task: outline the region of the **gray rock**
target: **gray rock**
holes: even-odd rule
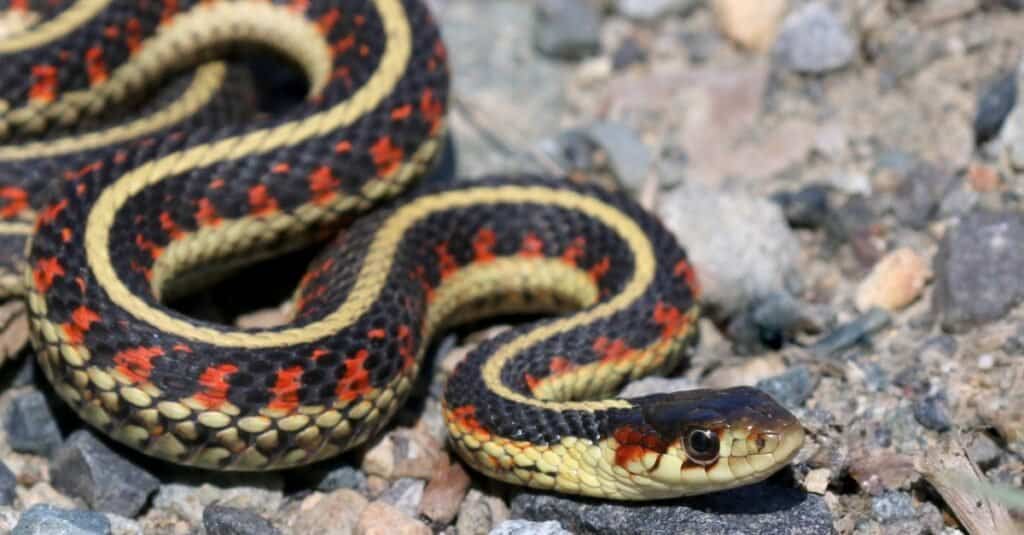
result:
[[[506,520],[490,531],[488,535],[573,535],[572,533],[563,529],[559,523],[555,521],[537,522],[522,520]]]
[[[208,535],[281,535],[280,531],[267,520],[253,511],[216,505],[211,505],[204,510],[203,517],[203,525]]]
[[[971,459],[977,463],[984,470],[988,470],[996,465],[1002,455],[1002,451],[1000,447],[987,433],[981,432],[975,432],[966,436],[966,447]]]
[[[618,503],[527,492],[517,495],[512,502],[512,516],[535,520],[555,520],[575,535],[619,535],[641,533],[650,535],[687,534],[714,535],[718,534],[749,535],[768,533],[783,535],[813,535],[834,533],[832,516],[822,496],[808,494],[770,481],[727,491],[678,500],[640,504]]]
[[[1018,213],[972,212],[963,218],[958,225],[946,232],[934,260],[935,283],[932,306],[946,330],[961,331],[971,326],[998,320],[1024,298],[1024,280],[1019,276],[1024,270],[1024,217]]]
[[[145,504],[150,494],[160,487],[159,481],[146,471],[120,456],[101,442],[87,430],[81,430],[72,434],[66,442],[54,455],[51,465],[52,486],[63,493],[82,499],[96,510],[114,513],[130,518],[135,516]]]
[[[805,401],[812,395],[817,384],[817,379],[806,366],[797,366],[779,375],[762,380],[757,383],[756,387],[768,393],[775,399],[791,410],[802,407]]]
[[[422,480],[410,478],[401,478],[394,482],[391,487],[380,496],[379,500],[395,507],[407,515],[414,518],[418,515],[419,506],[422,500],[426,482]]]
[[[847,349],[861,343],[868,341],[871,335],[887,326],[891,321],[891,315],[881,308],[873,308],[852,321],[842,325],[817,341],[811,348],[814,353],[824,356],[837,356]]]
[[[805,73],[822,73],[843,68],[853,60],[856,50],[856,43],[842,23],[825,3],[814,2],[803,6],[790,13],[783,22],[780,33],[775,43],[775,53],[783,67],[796,72]]]
[[[1011,166],[1018,171],[1024,170],[1024,106],[1018,101],[1007,117],[1002,127],[999,139],[1009,157]],[[1017,68],[1015,84],[1018,95],[1024,90],[1024,59]]]
[[[4,462],[0,462],[0,505],[11,505],[16,496],[17,479]]]
[[[723,193],[688,183],[661,196],[659,210],[665,223],[687,250],[696,269],[703,291],[702,299],[709,308],[708,313],[717,318],[729,318],[759,300],[776,293],[798,293],[801,285],[799,262],[800,254],[799,242],[787,224],[778,205],[766,199],[740,194]]]
[[[981,93],[978,102],[973,125],[976,143],[980,145],[995,137],[999,132],[1009,114],[1014,107],[1017,97],[1017,78],[1015,72],[1001,74],[986,86]]]
[[[917,422],[926,428],[939,432],[946,431],[952,426],[949,412],[948,403],[944,395],[927,395],[917,400],[914,404],[914,415]]]
[[[622,70],[632,65],[646,63],[648,56],[648,52],[635,39],[626,37],[612,55],[612,66],[613,70],[618,71]]]
[[[326,472],[316,485],[317,489],[324,492],[330,492],[342,488],[346,488],[356,490],[361,490],[366,488],[367,480],[365,473],[350,465],[343,465]]]
[[[598,52],[600,48],[600,31],[601,21],[595,5],[587,0],[542,0],[536,3],[536,23],[534,27],[534,41],[538,49],[546,55],[567,60],[577,60]]]
[[[909,226],[916,229],[922,229],[938,214],[941,202],[958,180],[953,173],[926,162],[916,162],[903,176],[894,199],[894,211],[898,219]]]
[[[745,355],[756,354],[771,350],[778,350],[800,333],[817,333],[824,329],[826,324],[831,322],[833,313],[825,307],[808,305],[785,293],[777,292],[756,301],[746,310],[732,318],[727,327],[727,335],[733,343],[733,349],[738,354]]]
[[[33,389],[19,395],[13,399],[4,416],[4,425],[7,435],[7,441],[13,450],[24,453],[30,453],[48,456],[61,445],[63,439],[53,414],[43,393]]]
[[[1024,10],[1024,0],[1003,0],[1002,4],[1008,8],[1014,11],[1019,11]]]
[[[102,514],[89,511],[60,509],[47,504],[38,504],[25,511],[21,516],[11,535],[111,535],[111,528],[109,520]]]
[[[903,520],[915,518],[916,513],[911,496],[902,492],[894,491],[888,491],[872,500],[872,512],[874,517],[882,523],[891,523]]]
[[[617,7],[619,13],[632,19],[646,21],[653,21],[669,15],[686,15],[701,4],[704,0],[618,0]]]
[[[781,192],[772,196],[772,200],[780,204],[786,219],[790,226],[797,228],[820,228],[828,217],[831,209],[829,200],[830,190],[828,186],[820,184],[813,184],[793,192]]]
[[[601,172],[603,167],[610,171],[621,184],[633,191],[639,191],[644,183],[651,165],[651,156],[646,146],[633,130],[619,123],[607,122],[599,122],[587,126],[566,131],[553,138],[540,141],[537,148],[554,161],[569,175],[576,173],[583,173],[593,176]]]

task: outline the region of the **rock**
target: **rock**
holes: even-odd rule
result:
[[[536,23],[534,27],[534,41],[539,51],[547,55],[566,60],[577,60],[597,52],[600,48],[600,16],[593,2],[586,0],[542,0],[536,3]]]
[[[762,0],[754,3],[747,0],[710,0],[719,29],[728,37],[740,45],[749,49],[760,51],[768,50],[775,38],[778,27],[787,7],[787,0]]]
[[[1003,0],[1002,3],[1005,7],[1014,11],[1019,11],[1024,10],[1024,0]]]
[[[664,221],[686,249],[697,272],[703,292],[702,300],[714,308],[708,312],[715,316],[728,317],[741,311],[750,304],[773,293],[787,293],[800,287],[799,268],[800,246],[794,234],[786,224],[780,208],[768,200],[746,195],[720,193],[693,185],[677,188],[662,197],[660,209]]]
[[[283,501],[283,483],[280,474],[267,472],[256,474],[205,474],[197,481],[190,484],[175,482],[162,485],[153,500],[153,508],[186,521],[191,525],[198,525],[202,523],[205,509],[212,505],[251,510],[266,516],[274,513],[280,508]]]
[[[738,365],[719,367],[702,380],[702,385],[713,388],[726,388],[738,386],[752,386],[763,380],[785,373],[786,365],[779,354],[771,354],[749,359]]]
[[[612,69],[616,71],[620,71],[629,67],[635,64],[642,64],[646,62],[648,58],[648,52],[635,39],[626,37],[612,55]]]
[[[897,219],[915,229],[924,229],[931,220],[938,214],[940,205],[943,199],[957,182],[956,176],[944,169],[926,162],[916,162],[905,174],[896,192],[894,208]]]
[[[426,525],[405,514],[396,507],[378,501],[370,504],[364,509],[360,517],[355,533],[359,535],[432,535],[431,529]]]
[[[784,215],[789,225],[795,228],[805,228],[814,229],[823,226],[831,210],[829,198],[831,189],[827,186],[820,184],[812,184],[794,192],[780,192],[773,195],[772,200],[780,204]]]
[[[1016,103],[1017,97],[1017,77],[1015,72],[1001,73],[986,86],[982,90],[977,103],[973,125],[976,144],[980,145],[996,137]]]
[[[827,468],[818,468],[808,472],[804,479],[804,486],[807,490],[809,492],[820,495],[824,495],[827,490],[830,479],[831,471]]]
[[[111,528],[109,520],[102,514],[90,511],[59,509],[43,503],[32,507],[22,514],[11,535],[111,535]]]
[[[489,535],[573,535],[571,532],[567,531],[556,521],[535,522],[524,520],[507,520],[490,531]]]
[[[786,16],[775,44],[775,53],[783,67],[795,72],[819,74],[840,69],[848,65],[855,57],[856,43],[844,25],[825,3],[813,2],[799,7]]]
[[[205,509],[203,515],[203,525],[207,535],[281,535],[281,532],[268,521],[258,514],[249,510],[213,505]]]
[[[867,341],[871,335],[889,325],[891,318],[890,314],[881,308],[874,308],[863,314],[852,321],[840,326],[813,344],[811,350],[819,355],[828,356],[835,356],[847,349],[860,343]]]
[[[914,404],[914,415],[919,424],[929,429],[940,432],[946,431],[950,429],[952,425],[949,413],[948,403],[943,395],[929,395],[917,400]]]
[[[966,174],[967,182],[972,190],[981,193],[991,193],[996,191],[1002,186],[1002,180],[999,172],[995,167],[976,162],[972,162],[968,168]]]
[[[446,466],[439,469],[424,489],[422,499],[419,506],[419,513],[438,525],[446,525],[450,524],[458,512],[471,482],[470,477],[458,462],[451,463],[445,462]]]
[[[690,390],[699,387],[692,380],[684,377],[673,377],[649,376],[638,380],[630,382],[619,392],[618,397],[627,398],[635,398],[660,393],[667,393],[679,391]]]
[[[325,492],[329,492],[343,488],[355,490],[365,490],[367,483],[367,477],[363,472],[349,465],[342,465],[329,471],[321,477],[316,485],[317,490]]]
[[[426,482],[422,480],[409,478],[403,478],[394,482],[389,489],[379,496],[379,501],[392,506],[408,516],[414,516],[418,513],[426,485]]]
[[[111,513],[105,513],[105,516],[111,524],[111,535],[145,535],[143,528],[139,523],[132,519]]]
[[[884,88],[891,88],[904,79],[912,76],[946,54],[946,48],[939,38],[923,31],[907,19],[899,19],[871,35],[866,47],[867,51],[880,70],[881,83]]]
[[[891,523],[897,521],[915,518],[916,513],[912,497],[902,492],[890,491],[883,494],[875,498],[872,502],[872,512],[874,517],[882,523]]]
[[[387,479],[412,478],[427,480],[433,475],[435,468],[442,457],[442,445],[424,432],[406,428],[399,428],[388,434],[368,451],[363,458],[362,469],[369,475],[376,475]]]
[[[933,263],[936,276],[932,307],[946,330],[961,331],[971,326],[993,321],[1002,317],[1024,297],[1024,280],[1020,276],[1024,269],[1024,218],[1019,213],[971,212],[945,234]]]
[[[367,507],[369,501],[357,492],[347,489],[342,489],[328,494],[315,493],[305,498],[291,517],[290,528],[293,535],[350,535],[355,532],[357,525],[360,521],[360,516]]]
[[[12,505],[16,496],[17,484],[17,480],[13,472],[2,462],[0,462],[0,506]]]
[[[499,498],[487,496],[475,489],[471,489],[461,503],[456,522],[456,531],[458,535],[487,535],[493,527],[503,522],[509,518],[509,511],[503,500]]]
[[[808,305],[799,301],[787,293],[775,292],[756,301],[740,314],[733,316],[726,329],[727,335],[733,343],[733,349],[737,354],[744,355],[758,354],[767,351],[780,349],[800,333],[817,333],[824,329],[826,324],[831,321],[831,311],[824,307]]]
[[[975,432],[965,436],[965,445],[971,459],[979,465],[983,470],[987,470],[995,466],[998,462],[1002,454],[1000,447],[987,433],[981,432]]]
[[[43,393],[37,390],[31,389],[18,395],[13,399],[4,415],[4,427],[7,434],[7,442],[14,451],[48,456],[61,445],[63,439],[53,414]]]
[[[638,526],[643,526],[644,532],[651,535],[684,533],[713,535],[717,534],[748,535],[766,533],[781,534],[832,533],[832,517],[823,497],[769,481],[736,489],[674,501],[653,502],[641,504],[626,504],[534,493],[527,491],[516,496],[512,502],[513,517],[531,520],[556,520],[566,529],[577,535],[597,534],[608,535],[635,532]]]
[[[919,477],[914,467],[913,460],[907,456],[885,452],[880,452],[853,458],[849,464],[849,474],[857,483],[863,491],[871,495],[878,495],[887,490],[892,490],[906,486]]]
[[[866,279],[861,282],[857,289],[855,301],[858,310],[865,312],[874,307],[878,307],[893,312],[901,309],[912,303],[920,296],[932,274],[924,258],[910,248],[901,248],[889,253],[876,264]]]
[[[90,431],[80,430],[72,434],[65,443],[54,455],[51,465],[52,486],[66,494],[83,499],[95,510],[114,513],[127,517],[134,517],[146,503],[148,496],[159,488],[161,482],[146,471],[120,456],[97,439]]]
[[[39,504],[43,504],[52,505],[59,508],[70,509],[77,509],[83,506],[82,500],[73,499],[57,491],[48,483],[44,481],[39,481],[25,490],[19,487],[17,494],[17,500],[23,509]]]
[[[584,176],[591,181],[603,174],[610,174],[619,183],[635,192],[641,190],[651,165],[651,157],[647,148],[634,131],[619,123],[599,122],[585,127],[567,131],[554,138],[541,141],[537,148],[558,164],[570,176]]]
[[[701,4],[703,0],[619,0],[615,3],[619,13],[634,20],[647,21],[655,21],[671,15],[686,15]]]
[[[796,366],[779,375],[766,379],[762,379],[755,384],[757,388],[764,391],[790,410],[794,410],[802,407],[805,401],[812,395],[817,384],[817,377],[813,376],[807,366]]]

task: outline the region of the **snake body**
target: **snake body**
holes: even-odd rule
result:
[[[522,485],[614,499],[649,499],[708,492],[761,480],[789,462],[804,440],[799,422],[768,396],[754,389],[697,390],[629,399],[609,399],[626,380],[678,367],[696,341],[698,282],[684,251],[659,221],[622,193],[535,177],[505,176],[406,191],[434,162],[444,131],[449,78],[445,46],[425,6],[414,0],[157,1],[81,0],[47,5],[35,26],[0,41],[0,184],[0,287],[26,298],[37,357],[56,392],[90,424],[124,444],[171,462],[224,470],[267,470],[309,464],[362,444],[381,429],[407,396],[429,341],[451,325],[504,313],[546,313],[554,316],[506,331],[473,350],[449,378],[441,405],[454,448],[466,462],[485,475]],[[271,329],[241,329],[184,316],[162,304],[180,280],[327,238],[347,226],[312,264],[293,295],[291,322]],[[309,97],[281,113],[225,126],[219,120],[231,106],[230,69],[214,57],[240,43],[270,48],[300,66],[309,80]],[[129,99],[185,67],[179,83],[143,113],[116,116]],[[78,127],[106,117],[114,126]]]

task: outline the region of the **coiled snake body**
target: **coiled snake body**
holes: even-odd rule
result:
[[[8,10],[29,9],[42,16],[33,26],[0,40],[0,282],[9,294],[25,296],[38,360],[57,393],[93,426],[138,450],[173,462],[224,470],[264,470],[301,465],[335,455],[372,437],[403,402],[418,371],[426,343],[446,326],[499,313],[555,313],[554,317],[506,331],[476,348],[449,378],[442,405],[453,447],[467,463],[487,475],[518,484],[615,499],[645,499],[702,493],[760,480],[787,464],[804,440],[799,422],[766,395],[753,389],[699,390],[630,399],[605,399],[630,378],[677,367],[696,339],[698,282],[684,252],[658,221],[621,193],[530,177],[500,177],[423,189],[388,202],[430,167],[442,141],[448,90],[446,49],[425,7],[417,1],[266,0],[78,0],[64,3],[12,1]],[[161,304],[176,283],[191,276],[318,240],[355,220],[314,262],[295,292],[289,324],[269,329],[240,329],[188,317]],[[209,58],[240,43],[269,48],[297,63],[309,80],[309,97],[281,113],[228,126],[210,117],[231,100],[229,67]],[[163,97],[123,117],[117,115],[137,94],[163,86]],[[191,68],[170,90],[160,84],[168,73]]]

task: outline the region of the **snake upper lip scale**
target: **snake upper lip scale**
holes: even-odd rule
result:
[[[32,339],[43,370],[57,392],[87,422],[124,444],[171,462],[222,470],[269,470],[309,464],[361,444],[381,430],[409,392],[429,340],[448,326],[497,314],[546,312],[553,316],[506,331],[474,349],[447,381],[441,405],[453,448],[467,464],[485,475],[520,485],[616,500],[644,500],[705,493],[760,481],[790,463],[805,437],[798,420],[766,394],[750,387],[688,391],[626,399],[610,397],[628,380],[677,368],[696,345],[700,287],[685,252],[665,227],[624,193],[538,177],[504,176],[415,189],[410,184],[433,166],[443,139],[449,86],[447,50],[425,5],[415,0],[247,0],[139,2],[132,0],[77,0],[44,15],[39,23],[0,42],[0,288],[27,299]],[[160,302],[172,282],[211,266],[249,261],[330,236],[343,224],[352,225],[315,260],[293,296],[291,322],[275,329],[247,330],[186,317]],[[309,78],[310,96],[282,115],[227,125],[217,123],[231,103],[232,65],[216,60],[191,66],[148,112],[93,131],[60,130],[118,107],[198,58],[237,42],[262,44],[292,59]]]

